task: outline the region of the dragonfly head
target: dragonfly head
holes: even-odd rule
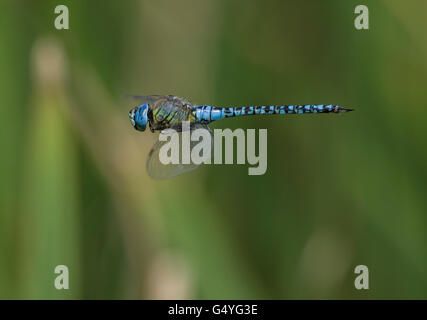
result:
[[[129,118],[132,125],[136,130],[141,131],[145,131],[148,120],[148,115],[147,117],[148,109],[148,103],[147,105],[146,103],[134,108],[129,111]]]

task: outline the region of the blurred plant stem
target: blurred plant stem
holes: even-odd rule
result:
[[[21,274],[20,291],[21,298],[40,299],[48,299],[61,297],[78,298],[81,290],[79,248],[80,248],[78,228],[79,197],[78,192],[78,167],[76,154],[75,141],[68,127],[68,123],[60,108],[67,103],[64,93],[65,69],[65,62],[62,49],[55,40],[45,38],[38,41],[34,46],[32,54],[33,77],[34,81],[30,115],[24,172],[23,213],[20,218],[20,226],[22,250],[19,259],[22,270]],[[58,291],[54,286],[54,270],[57,265],[66,265],[70,272],[70,290]]]

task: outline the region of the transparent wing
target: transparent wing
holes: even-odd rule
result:
[[[130,98],[132,98],[138,100],[142,103],[147,103],[150,105],[155,105],[157,101],[162,100],[166,100],[171,102],[175,104],[186,105],[191,105],[191,103],[187,100],[183,98],[178,97],[171,95],[151,95],[147,96],[129,95],[125,95],[125,97]]]
[[[166,179],[186,173],[194,170],[198,168],[200,164],[195,164],[190,160],[190,164],[181,164],[183,158],[179,157],[179,164],[163,164],[160,160],[162,146],[166,148],[171,147],[165,145],[171,143],[171,140],[164,141],[159,140],[153,147],[150,151],[147,161],[146,166],[148,174],[154,179]],[[213,137],[212,132],[208,126],[200,124],[194,124],[191,129],[194,130],[201,128],[206,129],[210,137],[210,156],[205,154],[203,158],[210,157],[211,160],[213,156]],[[177,132],[179,140],[178,148],[180,157],[182,148],[181,146],[182,138],[182,132]],[[190,150],[193,150],[194,147],[199,144],[199,141],[190,141]]]

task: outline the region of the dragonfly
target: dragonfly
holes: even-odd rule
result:
[[[127,97],[133,98],[139,100],[139,105],[133,108],[129,112],[129,118],[132,126],[139,131],[145,131],[148,125],[151,132],[173,129],[181,134],[185,128],[181,125],[184,121],[190,124],[189,128],[192,130],[199,128],[203,128],[207,130],[211,133],[209,126],[211,122],[227,118],[254,115],[277,115],[331,113],[344,113],[354,110],[336,105],[277,105],[255,106],[221,107],[217,107],[206,105],[196,105],[185,99],[172,95],[156,95],[142,96],[128,95]],[[147,158],[146,167],[148,174],[155,179],[167,179],[196,169],[199,165],[193,163],[187,164],[162,164],[159,159],[159,154],[161,147],[167,142],[159,140],[151,149]],[[191,149],[195,143],[191,141]]]

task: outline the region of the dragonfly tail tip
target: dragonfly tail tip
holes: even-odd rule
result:
[[[341,112],[349,112],[354,111],[356,110],[352,108],[342,107],[341,108]]]

